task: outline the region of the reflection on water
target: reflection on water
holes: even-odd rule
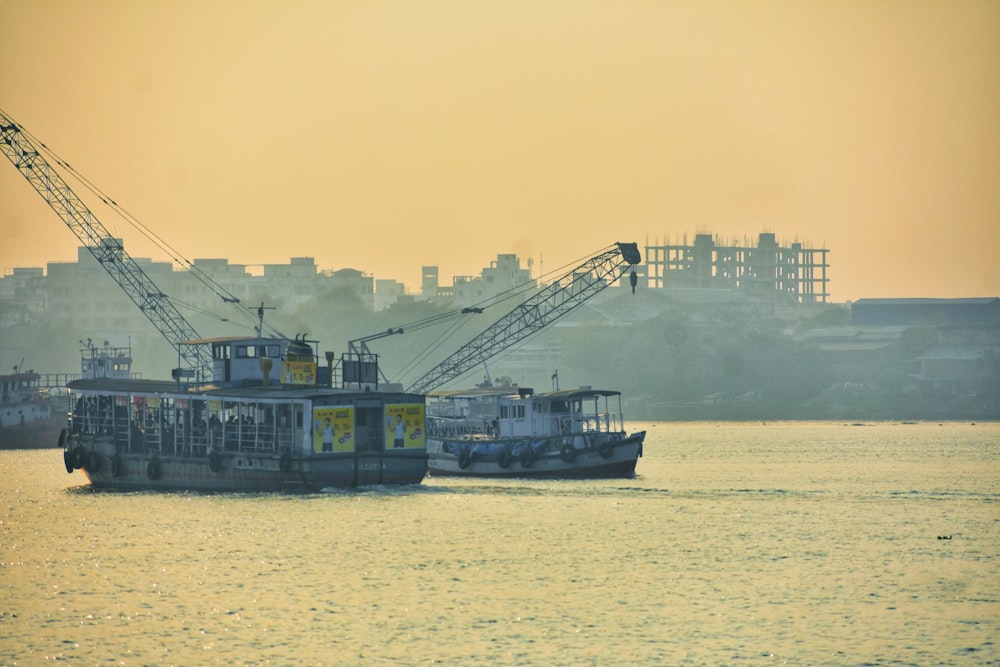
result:
[[[973,665],[995,663],[1000,597],[1000,424],[681,424],[649,423],[645,454],[633,479],[573,481],[428,479],[420,486],[308,495],[98,493],[81,486],[81,474],[65,475],[59,450],[0,452],[3,505],[0,528],[0,664],[249,665],[413,664],[604,665],[624,664]]]

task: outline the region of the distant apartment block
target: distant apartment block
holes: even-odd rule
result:
[[[45,277],[42,268],[13,268],[0,282],[0,328],[29,323],[44,315],[47,309],[47,294]]]
[[[644,263],[647,286],[654,289],[675,288],[725,289],[743,290],[756,294],[786,295],[800,303],[826,303],[828,296],[827,249],[807,248],[797,242],[787,246],[779,245],[774,233],[760,233],[756,246],[734,244],[720,245],[711,234],[697,234],[693,244],[647,245]]]
[[[382,311],[388,308],[399,300],[405,293],[405,285],[402,283],[393,279],[375,279],[374,309],[377,311]]]
[[[517,288],[534,285],[536,281],[531,278],[531,259],[527,268],[521,266],[519,258],[514,254],[498,254],[496,260],[490,262],[490,266],[482,270],[479,276],[454,276],[451,287],[443,287],[438,283],[439,275],[438,266],[423,266],[422,272],[421,296],[425,299],[437,300],[446,299],[456,306],[465,307],[477,305]]]

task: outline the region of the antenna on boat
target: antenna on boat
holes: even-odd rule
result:
[[[556,369],[551,377],[553,384],[553,391],[559,391],[558,370]]]
[[[271,310],[276,309],[276,307],[265,307],[263,301],[257,309],[258,319],[258,326],[255,328],[258,338],[262,337],[263,322],[264,314],[264,310],[270,309]]]

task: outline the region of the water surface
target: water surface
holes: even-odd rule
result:
[[[309,495],[100,493],[88,489],[80,472],[66,475],[59,450],[0,451],[0,665],[230,665],[476,664],[511,665],[988,665],[1000,660],[996,644],[1000,606],[1000,432],[998,424],[644,423],[649,435],[634,479],[572,481],[427,479],[419,486]]]

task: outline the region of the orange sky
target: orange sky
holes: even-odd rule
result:
[[[0,107],[188,258],[225,257],[238,264],[285,263],[292,256],[313,256],[322,269],[356,268],[418,289],[421,264],[438,264],[446,284],[454,274],[475,274],[499,253],[514,252],[552,270],[615,241],[678,242],[707,231],[733,242],[773,231],[781,241],[829,248],[832,301],[889,296],[1000,296],[1000,2],[956,0],[707,1],[463,0],[438,1],[0,0]],[[0,166],[0,267],[9,268],[75,260],[78,241],[6,159]],[[95,215],[138,257],[166,258],[108,210],[94,206]]]

